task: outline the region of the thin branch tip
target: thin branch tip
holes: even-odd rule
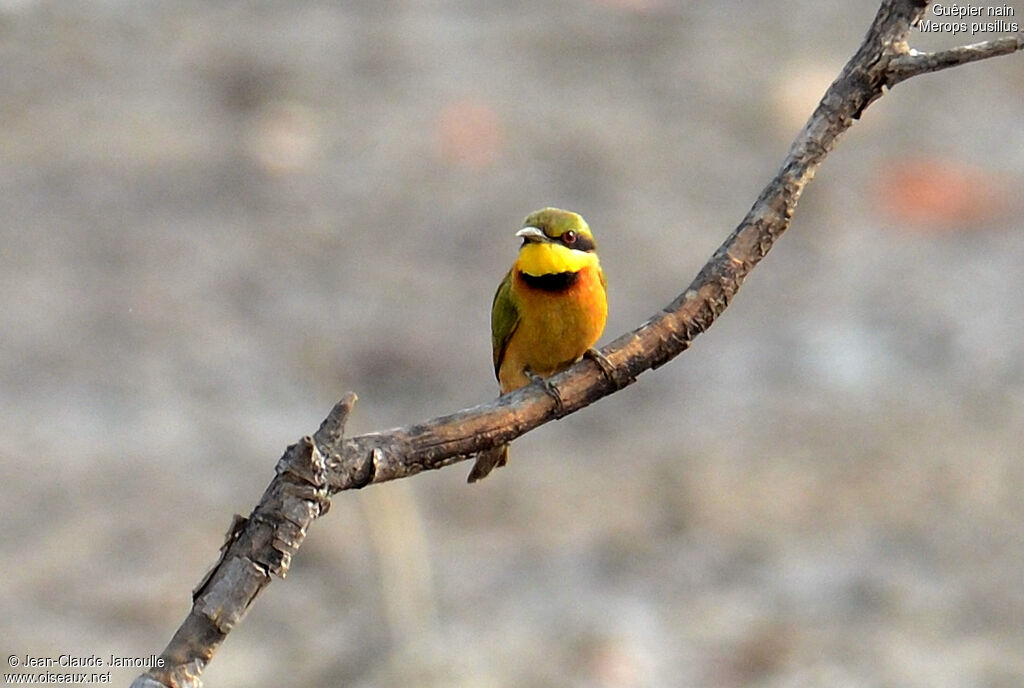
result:
[[[344,427],[358,397],[354,392],[349,391],[336,403],[313,436],[313,440],[319,445],[338,442],[344,433]]]
[[[921,52],[913,49],[905,53],[893,57],[889,65],[890,78],[887,85],[891,86],[912,77],[927,73],[934,72],[990,58],[1008,55],[1024,49],[1024,36],[1007,36],[996,39],[962,46],[936,52]]]

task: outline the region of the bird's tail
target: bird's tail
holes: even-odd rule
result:
[[[503,444],[484,451],[479,454],[473,467],[467,479],[467,483],[473,483],[486,477],[494,468],[506,465],[508,458],[508,454],[509,448],[508,444]]]

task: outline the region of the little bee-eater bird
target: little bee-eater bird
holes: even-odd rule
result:
[[[599,356],[592,348],[605,327],[607,312],[605,276],[600,266],[592,233],[584,219],[576,213],[555,208],[545,208],[527,215],[522,228],[515,235],[523,240],[517,259],[498,287],[492,304],[491,323],[493,363],[502,394],[522,387],[539,378],[545,378],[565,369],[589,352]],[[471,483],[486,477],[494,468],[507,462],[508,444],[485,451],[479,455],[468,477]]]

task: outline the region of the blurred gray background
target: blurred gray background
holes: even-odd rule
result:
[[[144,656],[161,650],[188,610],[190,590],[214,559],[233,512],[249,513],[285,446],[312,430],[347,389],[360,395],[349,429],[357,434],[422,420],[494,398],[488,327],[492,291],[518,250],[513,234],[528,211],[550,204],[581,211],[595,230],[611,290],[607,341],[639,324],[680,292],[750,206],[815,103],[862,38],[878,3],[616,0],[263,2],[0,0],[0,480],[2,567],[0,633],[6,653]],[[877,103],[841,142],[803,198],[793,226],[717,324],[688,353],[619,394],[516,441],[510,465],[479,485],[464,484],[469,464],[337,497],[328,516],[315,524],[286,581],[273,583],[204,674],[208,686],[505,687],[1015,687],[1024,684],[1024,288],[1024,203],[1024,56],[1016,55],[911,80]],[[915,35],[914,46],[933,49],[997,36]],[[137,671],[114,670],[113,683],[126,685]]]

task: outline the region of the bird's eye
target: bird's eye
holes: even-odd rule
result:
[[[576,242],[577,236],[575,232],[570,229],[562,234],[563,242],[567,245],[571,245]]]

